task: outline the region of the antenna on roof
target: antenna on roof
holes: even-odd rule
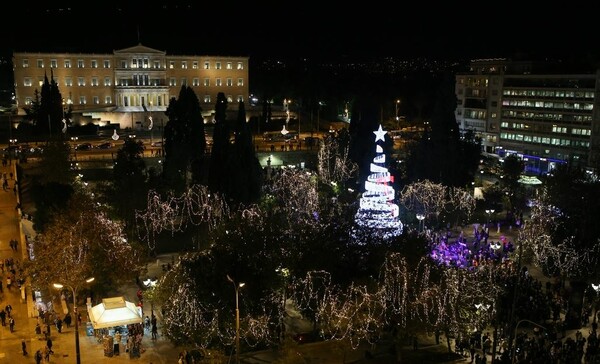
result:
[[[138,44],[141,44],[140,37],[139,23],[137,26],[137,32]]]

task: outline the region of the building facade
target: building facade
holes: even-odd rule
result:
[[[82,124],[93,123],[99,125],[118,124],[120,128],[140,129],[147,125],[149,119],[157,123],[166,123],[165,111],[171,98],[177,98],[182,86],[190,86],[198,97],[206,122],[211,121],[217,94],[223,91],[230,104],[227,110],[236,111],[240,100],[247,102],[249,95],[249,57],[239,57],[174,55],[139,44],[129,48],[116,50],[111,54],[43,53],[13,52],[13,63],[16,101],[19,115],[25,115],[25,109],[31,106],[46,77],[54,79],[63,98],[63,106],[72,110],[72,122]]]
[[[497,155],[501,157],[511,154],[516,154],[524,159],[528,173],[543,174],[548,172],[558,163],[570,163],[594,169],[598,167],[600,147],[597,137],[600,132],[600,122],[597,110],[600,81],[599,73],[576,74],[534,73],[534,64],[526,62],[513,62],[501,60],[481,60],[473,61],[469,72],[456,75],[456,93],[457,99],[456,118],[463,133],[470,130],[482,139],[483,152]]]

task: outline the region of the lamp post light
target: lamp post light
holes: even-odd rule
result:
[[[156,278],[149,278],[143,281],[144,286],[151,290],[150,298],[151,310],[151,315],[154,316],[153,309],[153,304],[154,298],[153,300],[154,289],[158,281]]]
[[[235,339],[236,351],[236,364],[239,364],[240,340],[239,331],[240,330],[239,307],[239,288],[241,288],[246,284],[242,282],[237,283],[227,274],[227,279],[233,284],[235,292],[236,312],[236,335]]]
[[[401,101],[398,98],[395,102],[395,115],[397,130],[400,130],[399,124],[399,120],[400,120],[398,112],[399,110],[399,106]]]
[[[65,287],[70,288],[72,292],[73,302],[73,308],[75,324],[75,335],[76,357],[76,363],[79,364],[81,363],[80,356],[79,333],[79,322],[77,310],[77,305],[76,298],[77,288],[66,284],[54,283],[53,286],[58,289],[62,289]],[[95,278],[91,277],[84,280],[87,283],[91,283]]]
[[[596,323],[597,318],[596,318],[598,303],[598,294],[600,294],[600,284],[596,285],[597,284],[591,284],[592,287],[596,293],[596,303],[594,309],[593,319],[593,323]]]
[[[516,343],[516,338],[517,332],[519,325],[523,322],[528,322],[544,330],[548,330],[545,327],[534,322],[526,319],[521,319],[516,325],[514,332],[513,339],[512,353],[511,364],[515,364]]]
[[[423,231],[422,224],[424,224],[423,221],[425,219],[425,215],[423,214],[417,214],[416,217],[419,221],[419,230],[422,231]]]
[[[495,211],[495,209],[486,209],[485,211],[488,216],[487,224],[486,227],[489,226],[490,220],[490,215],[494,213]]]

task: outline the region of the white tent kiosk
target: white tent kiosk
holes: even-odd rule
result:
[[[143,318],[141,308],[137,306],[132,302],[126,301],[124,297],[113,297],[103,299],[101,304],[92,307],[88,307],[88,312],[93,328],[98,329],[107,328],[117,326],[122,326],[137,323],[143,323]]]

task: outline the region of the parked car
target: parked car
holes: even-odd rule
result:
[[[96,145],[96,148],[101,149],[109,149],[113,147],[113,143],[107,142]]]
[[[84,151],[91,150],[92,148],[92,144],[90,143],[81,143],[76,146],[75,149],[79,151]]]

